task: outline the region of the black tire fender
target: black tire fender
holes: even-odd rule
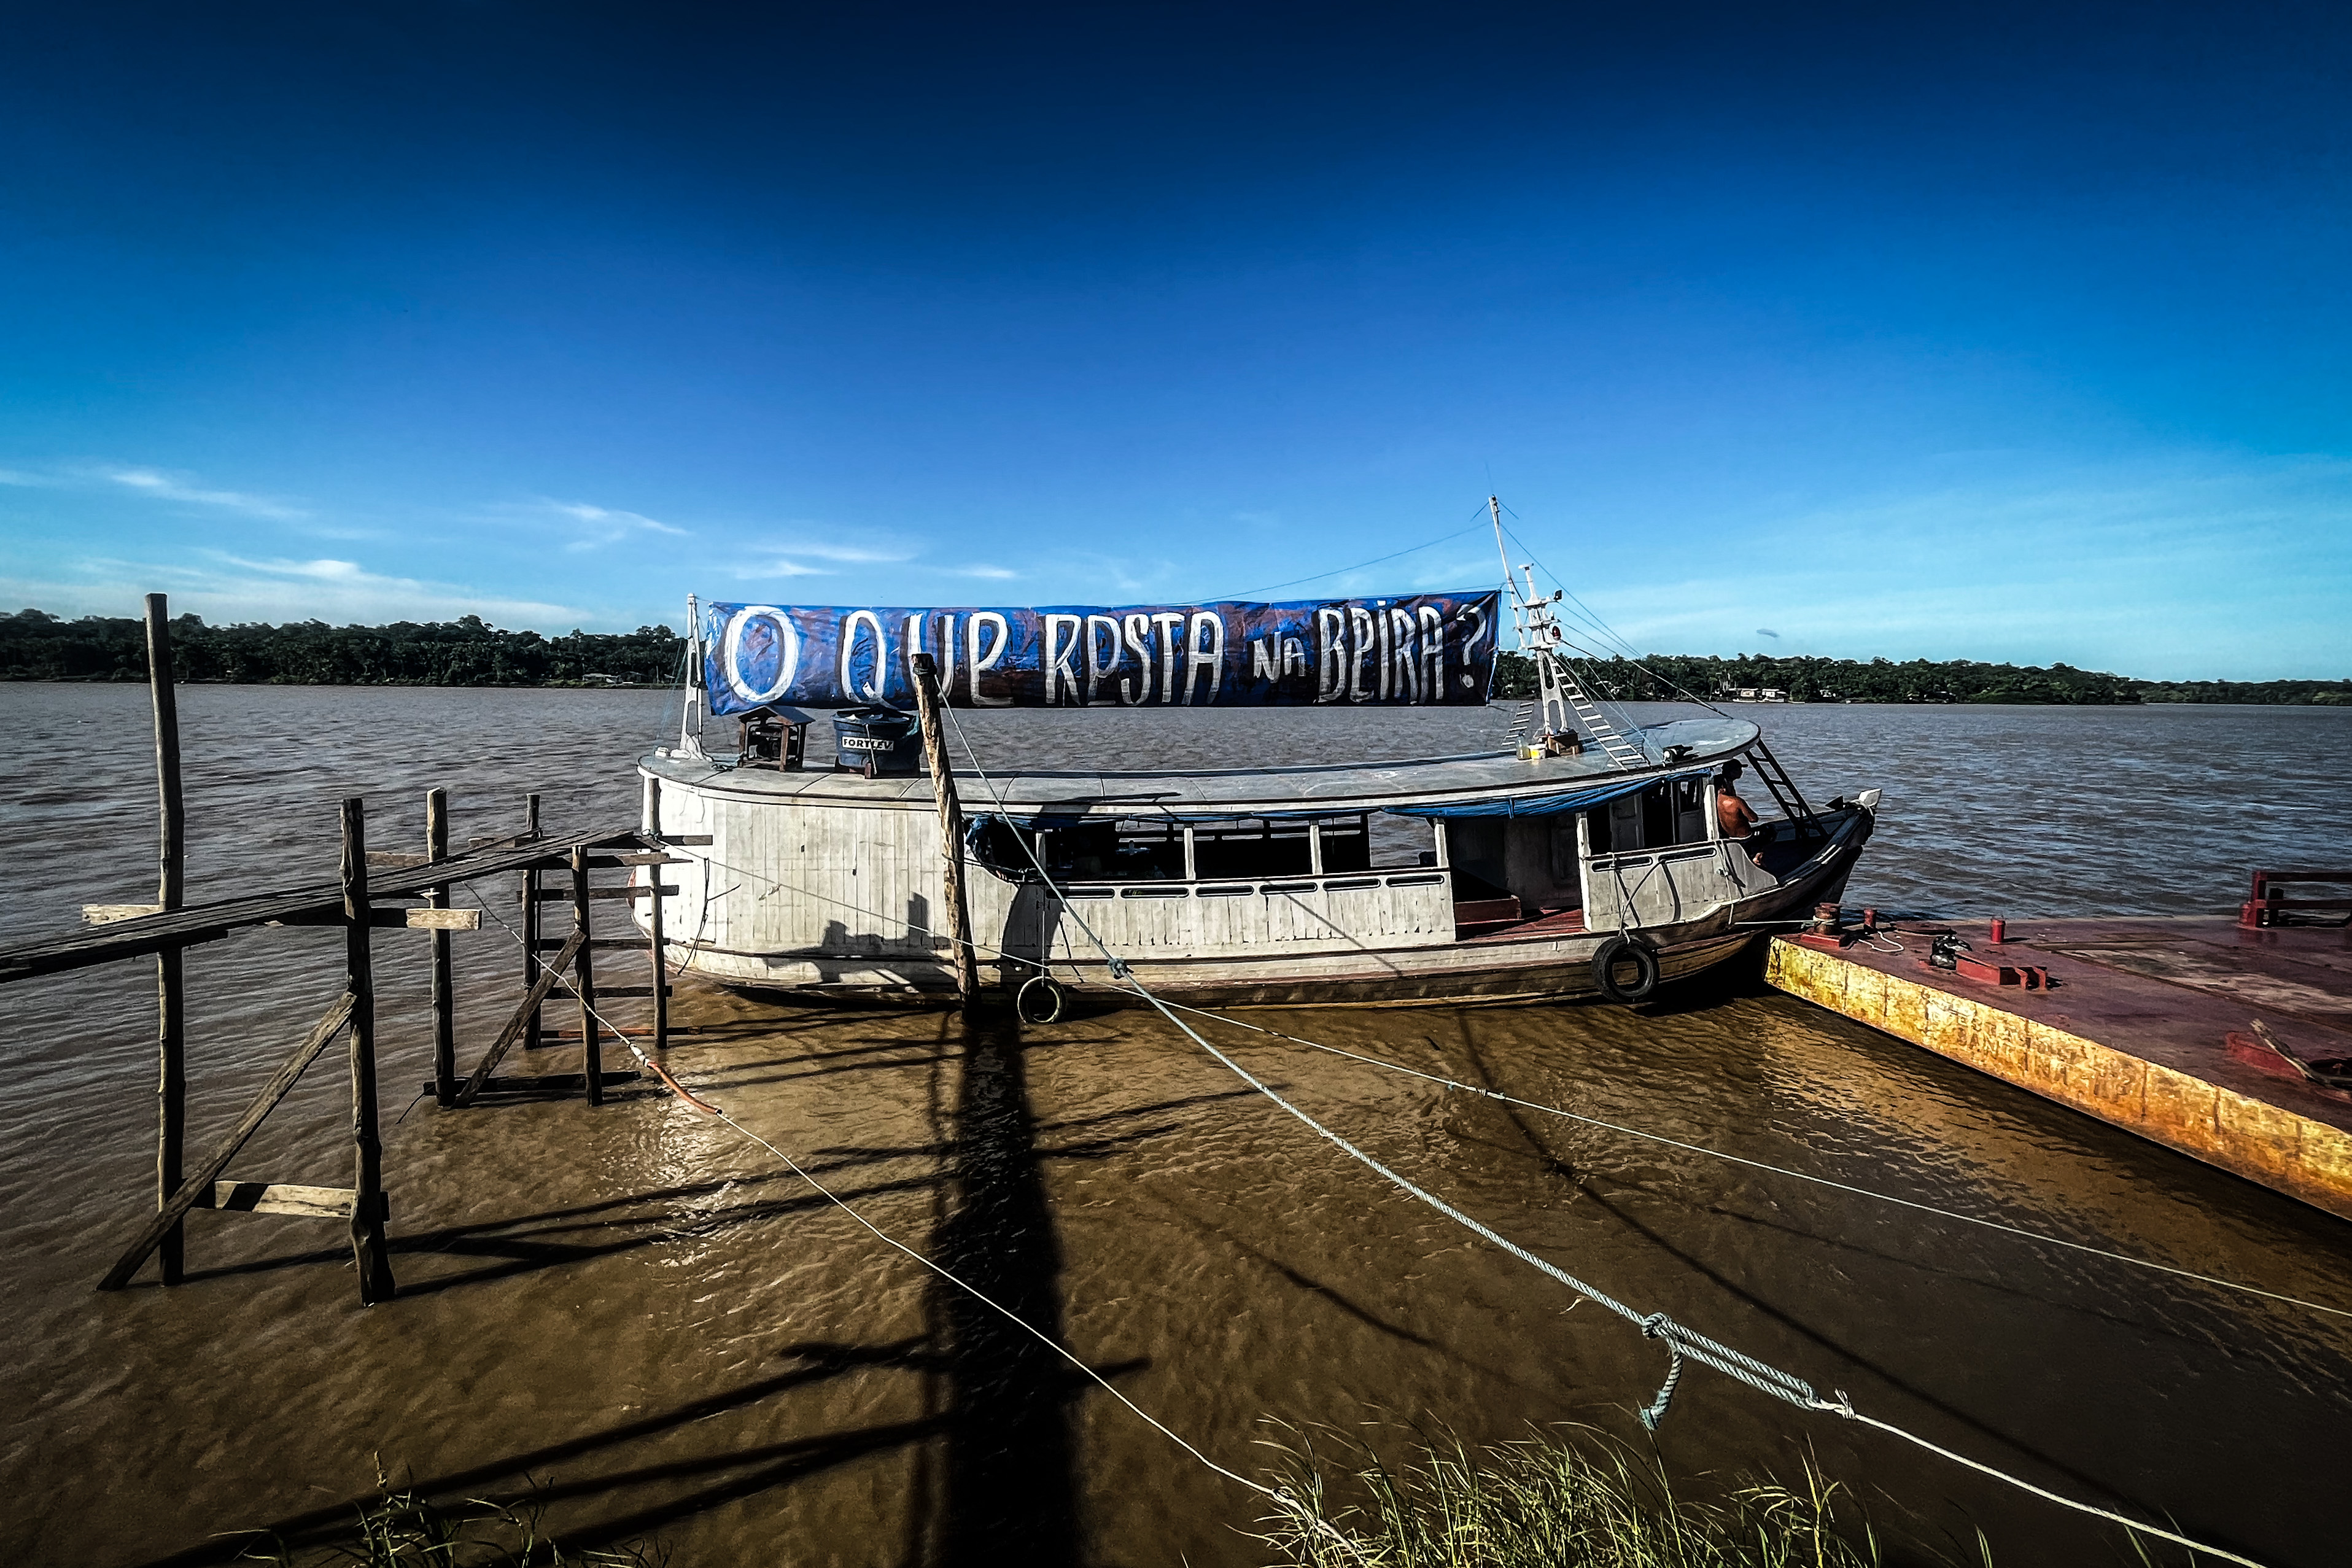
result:
[[[1039,973],[1026,979],[1015,994],[1015,1010],[1022,1022],[1040,1026],[1054,1024],[1062,1016],[1066,999],[1063,988],[1046,974]]]
[[[1604,942],[1591,962],[1596,984],[1603,996],[1621,1005],[1632,1005],[1646,999],[1656,989],[1660,975],[1659,962],[1654,949],[1626,935],[1616,935]],[[1632,984],[1620,984],[1616,972],[1620,966],[1630,960],[1635,969]]]

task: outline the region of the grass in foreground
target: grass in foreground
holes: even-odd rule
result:
[[[379,1467],[379,1497],[357,1510],[351,1526],[331,1537],[291,1548],[272,1533],[244,1549],[239,1560],[271,1563],[277,1568],[323,1568],[329,1564],[364,1564],[368,1568],[661,1568],[667,1559],[630,1545],[610,1550],[567,1549],[541,1531],[543,1506],[530,1499],[510,1505],[475,1498],[455,1506],[440,1506],[405,1488],[397,1489]]]
[[[1597,1435],[1574,1430],[1473,1451],[1424,1446],[1417,1462],[1394,1470],[1361,1450],[1341,1483],[1354,1500],[1336,1503],[1328,1472],[1309,1444],[1276,1445],[1285,1509],[1263,1522],[1262,1539],[1287,1563],[1314,1568],[1871,1568],[1881,1561],[1877,1540],[1853,1506],[1808,1463],[1803,1491],[1767,1483],[1742,1488],[1715,1505],[1678,1498],[1662,1468],[1632,1463],[1624,1450]]]

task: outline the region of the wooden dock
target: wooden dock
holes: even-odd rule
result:
[[[185,829],[168,611],[163,595],[149,595],[145,605],[159,790],[158,897],[153,904],[83,906],[84,928],[0,952],[0,985],[152,955],[155,959],[158,1063],[154,1204],[100,1288],[119,1290],[153,1257],[164,1285],[184,1279],[185,1219],[194,1209],[345,1221],[349,1227],[363,1306],[391,1299],[396,1290],[384,1229],[391,1214],[379,1128],[373,932],[383,927],[427,932],[434,1076],[424,1088],[444,1110],[475,1107],[486,1096],[582,1094],[591,1108],[603,1102],[604,1084],[640,1076],[604,1070],[603,1042],[608,1035],[640,1058],[681,1098],[698,1105],[660,1064],[669,1036],[670,973],[662,904],[680,889],[662,879],[665,868],[688,863],[669,852],[674,844],[709,843],[707,837],[659,837],[657,789],[647,786],[640,821],[568,835],[542,832],[537,795],[526,795],[520,831],[452,852],[447,793],[427,791],[423,853],[370,851],[364,800],[347,797],[340,806],[340,875],[331,881],[195,904],[186,902],[184,872]],[[183,1002],[186,950],[244,929],[333,925],[345,931],[342,984],[339,994],[229,1130],[187,1169],[188,1035]],[[226,1168],[338,1036],[347,1036],[353,1171],[349,1188],[228,1177]],[[478,931],[489,903],[475,889],[476,910],[452,907],[453,889],[517,876],[522,1000],[470,1073],[459,1079],[451,933]],[[579,1043],[582,1072],[499,1075],[497,1069],[518,1044],[527,1052],[560,1041]],[[643,900],[649,913],[645,935],[614,939],[594,934],[594,903]],[[642,950],[652,973],[646,985],[598,984],[595,952]],[[599,998],[642,997],[652,1002],[649,1029],[621,1029],[598,1011]],[[560,989],[578,1003],[578,1033],[550,1035],[541,1016]],[[569,934],[543,934],[544,907],[570,905]],[[598,871],[624,872],[622,886],[591,885]]]
[[[2228,916],[2020,921],[1997,945],[1985,926],[1903,921],[1876,942],[1820,936],[1773,939],[1765,975],[1778,988],[2344,1217],[2352,1218],[2352,1090],[2326,1083],[2352,1068],[2352,927],[2246,925]],[[1927,963],[1937,933],[1949,931],[1968,942],[1977,976]],[[2010,984],[1981,977],[1988,968],[2015,975]]]

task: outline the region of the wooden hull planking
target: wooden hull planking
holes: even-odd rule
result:
[[[1044,968],[1097,1002],[1142,1002],[1116,980],[1072,914],[1084,918],[1145,986],[1173,1002],[1218,1006],[1507,1004],[1599,995],[1591,961],[1614,931],[1559,929],[1558,920],[1528,922],[1538,930],[1459,938],[1450,874],[1432,868],[1382,868],[1350,874],[1067,888],[1067,900],[983,872],[966,879],[984,975],[1012,984]],[[675,764],[645,770],[648,826],[682,842],[708,838],[709,847],[677,850],[693,863],[663,868],[680,889],[665,919],[676,967],[725,985],[811,1001],[925,1005],[954,1000],[941,899],[945,863],[927,782],[857,796],[774,797],[695,779]],[[1778,879],[1759,873],[1732,845],[1668,851],[1685,890],[1655,878],[1668,907],[1643,909],[1643,940],[1658,952],[1661,984],[1684,979],[1735,957],[1773,922],[1782,925],[1840,896],[1873,824],[1870,811],[1851,805],[1822,816],[1829,835],[1818,849]]]

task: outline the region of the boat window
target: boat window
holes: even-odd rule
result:
[[[1308,824],[1302,821],[1271,821],[1251,818],[1195,825],[1194,831],[1194,858],[1196,875],[1204,879],[1298,876],[1312,871]],[[1330,826],[1326,824],[1326,866],[1329,869]],[[1354,818],[1358,832],[1361,834],[1361,818]],[[1362,861],[1349,868],[1362,868]]]
[[[1372,865],[1370,841],[1366,816],[1361,816],[1322,819],[1319,825],[1321,846],[1322,870],[1326,873],[1349,873],[1368,869]]]
[[[1043,835],[1039,851],[1055,880],[1129,880],[1182,879],[1185,871],[1182,826],[1161,819],[1129,818],[1112,820],[1088,820],[1054,828]]]
[[[1634,795],[1621,796],[1585,813],[1591,852],[1597,855],[1706,842],[1709,837],[1707,781],[1702,777],[1657,783]]]
[[[1674,845],[1675,822],[1671,785],[1653,785],[1641,793],[1643,847],[1661,847]]]
[[[1437,860],[1435,843],[1437,823],[1429,818],[1384,811],[1369,816],[1367,836],[1370,865],[1378,868],[1404,867],[1435,867]]]
[[[1704,843],[1708,840],[1707,821],[1708,795],[1707,781],[1703,777],[1675,780],[1665,786],[1672,797],[1675,828],[1674,841],[1678,844]]]
[[[1028,858],[1033,848],[1055,881],[1173,881],[1186,879],[1186,825],[1162,818],[1067,819],[1042,831],[1033,831],[992,816],[976,818],[969,847],[982,866],[1011,880],[1034,880],[1037,873]],[[1372,833],[1365,814],[1321,818],[1318,825],[1295,819],[1232,818],[1192,824],[1193,879],[1218,881],[1313,875],[1316,870],[1312,827],[1319,825],[1322,873],[1346,875],[1373,868]]]

